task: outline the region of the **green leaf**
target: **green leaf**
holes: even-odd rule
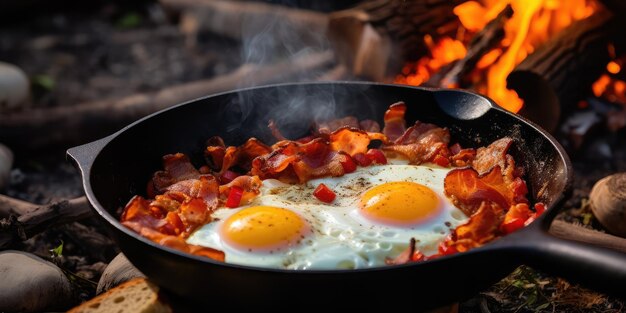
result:
[[[131,12],[126,14],[116,21],[115,26],[122,29],[127,29],[136,27],[140,25],[142,21],[142,17],[138,14],[134,12]]]
[[[63,256],[62,255],[64,243],[61,239],[61,243],[56,247],[50,250],[50,251],[52,254],[52,258]]]
[[[39,75],[37,75],[32,78],[32,82],[33,84],[42,88],[49,91],[53,89],[55,85],[55,81],[54,80],[51,76],[43,74]]]

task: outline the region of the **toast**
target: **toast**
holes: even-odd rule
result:
[[[94,298],[79,305],[68,311],[68,313],[132,313],[136,312],[147,313],[167,313],[172,312],[171,306],[159,299],[159,287],[144,278],[137,278],[128,281]]]

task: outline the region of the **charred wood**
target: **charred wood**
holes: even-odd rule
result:
[[[462,88],[466,88],[470,86],[470,82],[465,79],[465,76],[474,69],[479,60],[487,53],[499,45],[504,36],[504,24],[510,19],[513,14],[513,9],[509,3],[498,15],[498,16],[488,23],[485,28],[476,34],[469,44],[466,56],[452,65],[444,68],[434,75],[425,84],[426,86],[441,87],[457,86]]]
[[[465,0],[446,1],[442,0],[416,1],[388,0],[370,0],[350,9],[331,13],[328,28],[328,35],[340,59],[355,75],[380,81],[384,79],[388,71],[396,73],[405,62],[415,60],[428,51],[424,39],[424,35],[430,35],[434,38],[453,34],[459,23],[458,19],[453,13],[454,7]]]
[[[69,200],[65,200],[45,205],[38,205],[4,196],[0,194],[0,211],[3,217],[0,221],[0,248],[5,248],[10,246],[17,241],[23,241],[44,230],[50,227],[83,219],[92,216],[92,211],[86,197],[81,197]]]
[[[525,102],[520,114],[529,118],[550,131],[554,131],[562,119],[572,112],[577,102],[590,92],[591,85],[604,71],[606,64],[610,61],[609,44],[623,44],[626,39],[620,32],[623,30],[612,13],[605,10],[600,10],[592,16],[574,23],[531,54],[521,63],[514,70],[507,78],[508,88],[514,89]]]

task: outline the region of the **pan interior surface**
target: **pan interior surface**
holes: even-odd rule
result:
[[[560,150],[541,131],[512,115],[492,106],[485,98],[461,91],[437,91],[401,86],[354,83],[314,83],[310,84],[290,84],[255,88],[216,95],[186,103],[144,118],[121,131],[100,151],[91,168],[89,180],[96,208],[112,227],[114,236],[131,262],[152,279],[175,294],[202,302],[207,300],[204,290],[208,288],[217,296],[229,297],[230,291],[237,290],[262,303],[274,293],[282,293],[296,301],[313,292],[334,300],[341,289],[352,288],[366,295],[375,296],[365,282],[369,281],[382,286],[397,285],[397,281],[422,283],[413,291],[391,290],[382,293],[385,297],[418,293],[426,308],[475,293],[508,273],[516,265],[513,260],[499,259],[498,251],[479,252],[417,265],[352,273],[345,271],[312,274],[250,269],[233,266],[221,266],[179,253],[175,253],[149,244],[128,231],[118,222],[121,210],[133,195],[145,195],[146,184],[154,172],[162,168],[162,155],[180,152],[187,154],[198,168],[203,163],[202,153],[206,139],[219,134],[228,145],[238,145],[253,136],[268,144],[275,142],[267,125],[271,118],[287,138],[298,138],[308,134],[312,122],[347,116],[375,120],[382,126],[384,113],[392,102],[403,101],[407,104],[407,126],[418,120],[449,128],[453,143],[457,142],[466,147],[480,147],[508,135],[516,140],[511,151],[518,165],[524,166],[530,201],[541,201],[551,207],[560,200],[569,182],[568,164]],[[206,281],[221,281],[220,285],[207,287]],[[450,284],[457,281],[465,282],[458,287]]]

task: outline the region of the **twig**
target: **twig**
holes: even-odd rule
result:
[[[15,199],[6,196],[0,195],[0,212],[9,213],[9,216],[0,220],[0,248],[5,248],[17,241],[23,241],[44,230],[53,226],[75,221],[92,216],[92,211],[85,196],[69,200],[65,200],[41,206]]]
[[[568,239],[604,247],[620,251],[626,253],[626,239],[586,228],[559,220],[554,220],[549,231],[553,235],[564,239]]]

